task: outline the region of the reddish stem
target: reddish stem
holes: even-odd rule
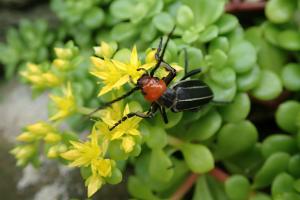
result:
[[[197,174],[193,173],[188,176],[188,177],[184,182],[176,191],[171,197],[170,200],[178,200],[182,199],[182,198],[190,189],[194,184],[198,178],[200,176]]]
[[[232,3],[227,4],[225,8],[226,12],[234,13],[235,12],[255,11],[259,11],[264,9],[265,7],[266,2],[264,1],[253,3],[247,3],[232,1],[234,2],[230,2]]]
[[[211,175],[217,179],[218,181],[223,182],[224,182],[228,179],[229,175],[220,169],[219,168],[215,168],[210,172],[210,176]]]
[[[191,173],[187,178],[182,184],[170,198],[170,200],[179,200],[183,198],[185,194],[189,191],[197,180],[200,175],[195,173]],[[229,175],[220,169],[218,168],[214,168],[213,170],[209,172],[210,175],[214,177],[219,181],[224,183],[229,176]]]

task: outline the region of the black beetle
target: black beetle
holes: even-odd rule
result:
[[[158,109],[159,110],[165,123],[168,123],[168,119],[166,113],[166,108],[170,109],[174,112],[189,111],[197,111],[203,106],[211,102],[214,96],[212,90],[205,83],[200,80],[195,79],[185,80],[188,78],[201,72],[201,68],[187,72],[188,64],[187,53],[184,48],[185,62],[185,75],[181,80],[169,88],[167,87],[176,76],[176,70],[163,60],[166,49],[171,36],[175,28],[175,26],[168,36],[164,46],[162,49],[162,37],[160,40],[155,56],[157,63],[150,73],[146,70],[141,68],[137,69],[146,71],[138,80],[136,86],[127,93],[109,102],[105,103],[90,114],[90,115],[101,109],[105,108],[116,102],[121,100],[127,97],[137,90],[141,90],[146,100],[151,101],[151,107],[147,113],[139,112],[133,112],[129,113],[117,122],[109,129],[112,130],[124,121],[129,118],[136,116],[143,118],[152,118]],[[166,77],[160,79],[154,76],[155,71],[160,67],[164,67],[169,73]]]

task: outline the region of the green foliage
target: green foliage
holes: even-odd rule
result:
[[[102,80],[99,85],[91,74],[89,57],[93,46],[98,59],[104,58],[107,67],[111,59],[127,64],[131,62],[131,51],[136,44],[138,51],[139,62],[146,62],[151,48],[157,48],[160,37],[169,33],[176,24],[175,33],[171,38],[164,58],[166,62],[183,67],[185,63],[185,49],[188,57],[189,70],[201,68],[202,72],[192,78],[204,81],[214,92],[214,102],[204,106],[197,112],[168,113],[169,124],[163,124],[160,116],[141,122],[138,128],[140,135],[113,139],[107,144],[104,138],[99,138],[98,142],[104,144],[105,157],[116,161],[116,166],[111,166],[111,176],[101,178],[103,183],[116,184],[122,181],[123,166],[132,165],[135,173],[128,179],[128,190],[131,196],[138,199],[169,199],[192,172],[200,175],[196,182],[195,190],[190,192],[193,200],[205,200],[296,200],[300,198],[300,153],[300,122],[299,92],[300,88],[300,40],[298,16],[300,5],[297,0],[268,0],[265,11],[266,18],[259,17],[254,26],[240,23],[238,17],[224,12],[225,0],[118,0],[114,1],[104,0],[75,1],[69,0],[51,0],[51,7],[62,22],[54,33],[49,30],[45,22],[21,22],[19,28],[8,31],[6,44],[0,45],[0,60],[5,66],[7,77],[11,76],[17,67],[27,62],[48,63],[40,67],[43,72],[51,72],[64,82],[71,81],[78,112],[72,115],[66,120],[73,132],[79,133],[85,130],[91,130],[91,124],[83,120],[84,116],[100,105],[97,92],[108,84]],[[40,154],[37,150],[36,144],[30,141],[28,146],[22,144],[23,149],[17,149],[13,153],[23,166],[29,163],[38,164]],[[149,106],[139,94],[134,94],[118,105],[122,110],[127,102],[131,111],[146,111]],[[100,102],[107,102],[133,88],[131,83],[127,83],[118,90],[111,91],[100,97]],[[70,140],[77,140],[76,133],[63,134],[61,143],[70,148]],[[221,166],[228,176],[224,182],[210,171]],[[66,38],[75,40],[55,49],[54,62],[49,61],[52,57],[49,49],[62,43]],[[94,173],[89,167],[80,167],[82,176],[86,181]],[[60,95],[62,91],[61,85],[53,88],[47,85],[41,91],[51,88],[51,94]],[[120,120],[124,113],[110,113],[109,120]],[[94,125],[92,130],[103,134],[105,129]],[[179,71],[174,81],[179,81],[185,72]],[[45,151],[49,152],[53,144],[45,144]],[[50,104],[49,109],[50,116],[56,111]],[[265,118],[274,120],[276,126],[270,124]],[[101,118],[103,123],[102,114],[97,113],[95,117]],[[59,157],[58,160],[65,164],[66,160]],[[55,149],[60,153],[67,149]]]
[[[17,70],[17,68],[23,67],[28,62],[35,62],[39,63],[47,61],[51,55],[51,49],[53,48],[56,35],[52,32],[49,29],[46,21],[42,20],[39,20],[32,22],[28,20],[22,20],[19,25],[18,29],[14,28],[10,28],[7,32],[6,37],[6,44],[0,42],[0,61],[5,67],[5,76],[7,79],[12,77]]]

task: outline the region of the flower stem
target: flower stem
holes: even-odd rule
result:
[[[238,0],[234,0],[227,4],[225,8],[226,12],[234,13],[235,12],[253,11],[259,11],[264,9],[266,2],[264,1],[254,2],[252,3],[242,2]]]
[[[93,109],[81,106],[79,106],[78,105],[77,110],[80,114],[87,115],[93,112]]]
[[[191,173],[182,184],[175,192],[170,198],[170,200],[178,200],[182,199],[187,192],[192,188],[194,184],[197,180],[200,175],[195,173]],[[215,167],[211,172],[210,170],[209,174],[214,177],[219,181],[222,182],[225,182],[229,176],[228,174],[219,168]]]
[[[78,106],[77,108],[77,112],[83,115],[86,115],[88,117],[100,117],[100,116],[97,112],[93,113],[93,112],[95,109],[85,107],[81,106]]]
[[[223,182],[224,182],[228,179],[229,175],[222,170],[218,168],[214,168],[210,173],[211,176],[215,177],[218,181]]]
[[[188,177],[184,182],[171,197],[170,200],[178,200],[182,199],[182,198],[190,189],[194,184],[198,178],[199,176],[199,174],[191,173]]]

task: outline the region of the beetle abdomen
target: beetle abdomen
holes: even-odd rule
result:
[[[172,87],[174,89],[176,94],[176,98],[174,106],[172,107],[172,111],[177,112],[189,110],[195,110],[208,103],[213,99],[213,94],[211,90],[206,84],[199,80],[184,80],[186,81],[181,81]]]

